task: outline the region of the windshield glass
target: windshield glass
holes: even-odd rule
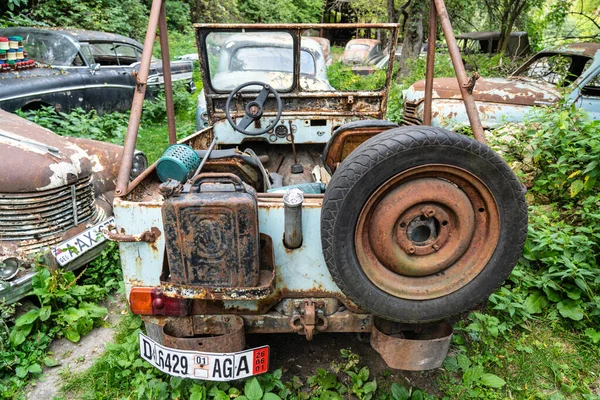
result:
[[[541,55],[531,60],[517,71],[514,76],[526,77],[541,81],[561,87],[567,86],[579,78],[585,69],[586,65],[590,59],[587,57],[564,54],[548,54]]]
[[[298,81],[300,89],[307,91],[350,91],[379,90],[385,86],[389,61],[389,54],[392,42],[389,30],[381,29],[361,30],[339,28],[330,30],[314,31],[306,30],[300,38],[300,57],[298,57],[300,73]],[[294,54],[295,44],[291,33],[280,31],[247,32],[237,31],[217,31],[208,33],[205,40],[205,53],[208,60],[208,75],[212,88],[219,92],[228,92],[245,83],[255,81],[267,83],[280,92],[291,91],[294,85]],[[258,91],[258,86],[248,86],[245,91]],[[317,34],[323,36],[306,36]]]
[[[257,71],[284,72],[293,73],[293,52],[292,48],[271,47],[263,47],[259,48],[253,47],[246,47],[237,49],[232,55],[229,67],[229,71]],[[308,51],[301,51],[301,62],[300,71],[304,74],[315,75],[315,60]]]
[[[43,31],[29,30],[20,29],[18,30],[5,29],[0,31],[0,36],[7,36],[17,35],[23,37],[23,44],[28,53],[28,57],[42,63],[55,66],[72,66],[79,49],[79,45],[75,43],[68,37],[59,33]]]

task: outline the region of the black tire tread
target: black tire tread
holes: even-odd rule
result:
[[[323,254],[333,279],[343,293],[347,295],[356,304],[361,305],[361,300],[352,293],[341,278],[333,254],[333,236],[334,225],[343,200],[351,189],[353,184],[383,160],[411,150],[416,147],[439,146],[447,146],[449,150],[458,148],[484,159],[494,166],[499,174],[510,183],[515,193],[522,192],[523,188],[508,165],[491,148],[465,136],[439,128],[406,126],[388,130],[366,141],[357,148],[343,161],[330,182],[324,197],[321,221]],[[514,233],[520,245],[520,251],[513,253],[510,262],[512,266],[518,262],[527,234],[527,205],[524,196],[517,197],[520,230]],[[456,310],[453,314],[446,316],[449,318],[470,311],[472,306]],[[473,299],[473,306],[485,301],[490,294]],[[413,323],[433,322],[440,319],[429,320],[403,320],[400,322]],[[510,271],[499,281],[494,290],[501,286],[510,273]],[[389,315],[379,315],[396,321],[397,317]]]

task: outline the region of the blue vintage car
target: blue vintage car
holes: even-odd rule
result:
[[[575,43],[543,51],[533,56],[508,78],[487,78],[478,80],[474,88],[473,95],[476,101],[483,126],[488,129],[495,128],[506,122],[521,122],[534,106],[543,106],[555,104],[564,99],[570,104],[575,104],[588,112],[593,119],[600,119],[600,43]],[[469,122],[458,85],[455,78],[438,78],[433,81],[432,125],[449,129],[456,129],[462,126],[467,126]],[[418,81],[405,92],[404,101],[404,123],[408,125],[421,125],[423,120],[425,92],[425,81]]]
[[[139,68],[143,45],[138,42],[122,35],[93,31],[79,30],[26,28],[0,28],[0,36],[19,36],[23,38],[23,47],[27,50],[27,57],[36,61],[36,68],[0,74],[0,108],[9,111],[20,109],[35,109],[42,105],[51,105],[64,112],[80,107],[86,110],[96,109],[99,113],[130,110],[136,81],[134,74]],[[173,61],[171,65],[172,81],[184,81],[193,87],[192,74],[193,65],[191,61]],[[151,88],[163,84],[162,63],[152,62],[148,84]],[[150,95],[157,91],[149,90]]]

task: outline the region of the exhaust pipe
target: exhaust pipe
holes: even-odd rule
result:
[[[302,205],[304,198],[303,192],[295,187],[286,191],[283,197],[284,205],[284,243],[287,248],[292,249],[299,248],[302,244],[303,239],[302,226]]]

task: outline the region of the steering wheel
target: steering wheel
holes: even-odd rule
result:
[[[225,111],[227,119],[231,126],[237,131],[243,134],[251,136],[256,136],[261,135],[273,129],[279,121],[282,113],[282,103],[279,95],[273,87],[263,82],[254,81],[245,83],[235,88],[229,95],[226,102]],[[231,101],[240,91],[249,86],[261,86],[262,89],[256,98],[245,105],[245,115],[237,125],[231,117],[230,107]],[[253,122],[262,118],[264,104],[269,94],[273,94],[277,102],[277,115],[270,125],[263,129],[255,131],[246,131],[246,128]]]

